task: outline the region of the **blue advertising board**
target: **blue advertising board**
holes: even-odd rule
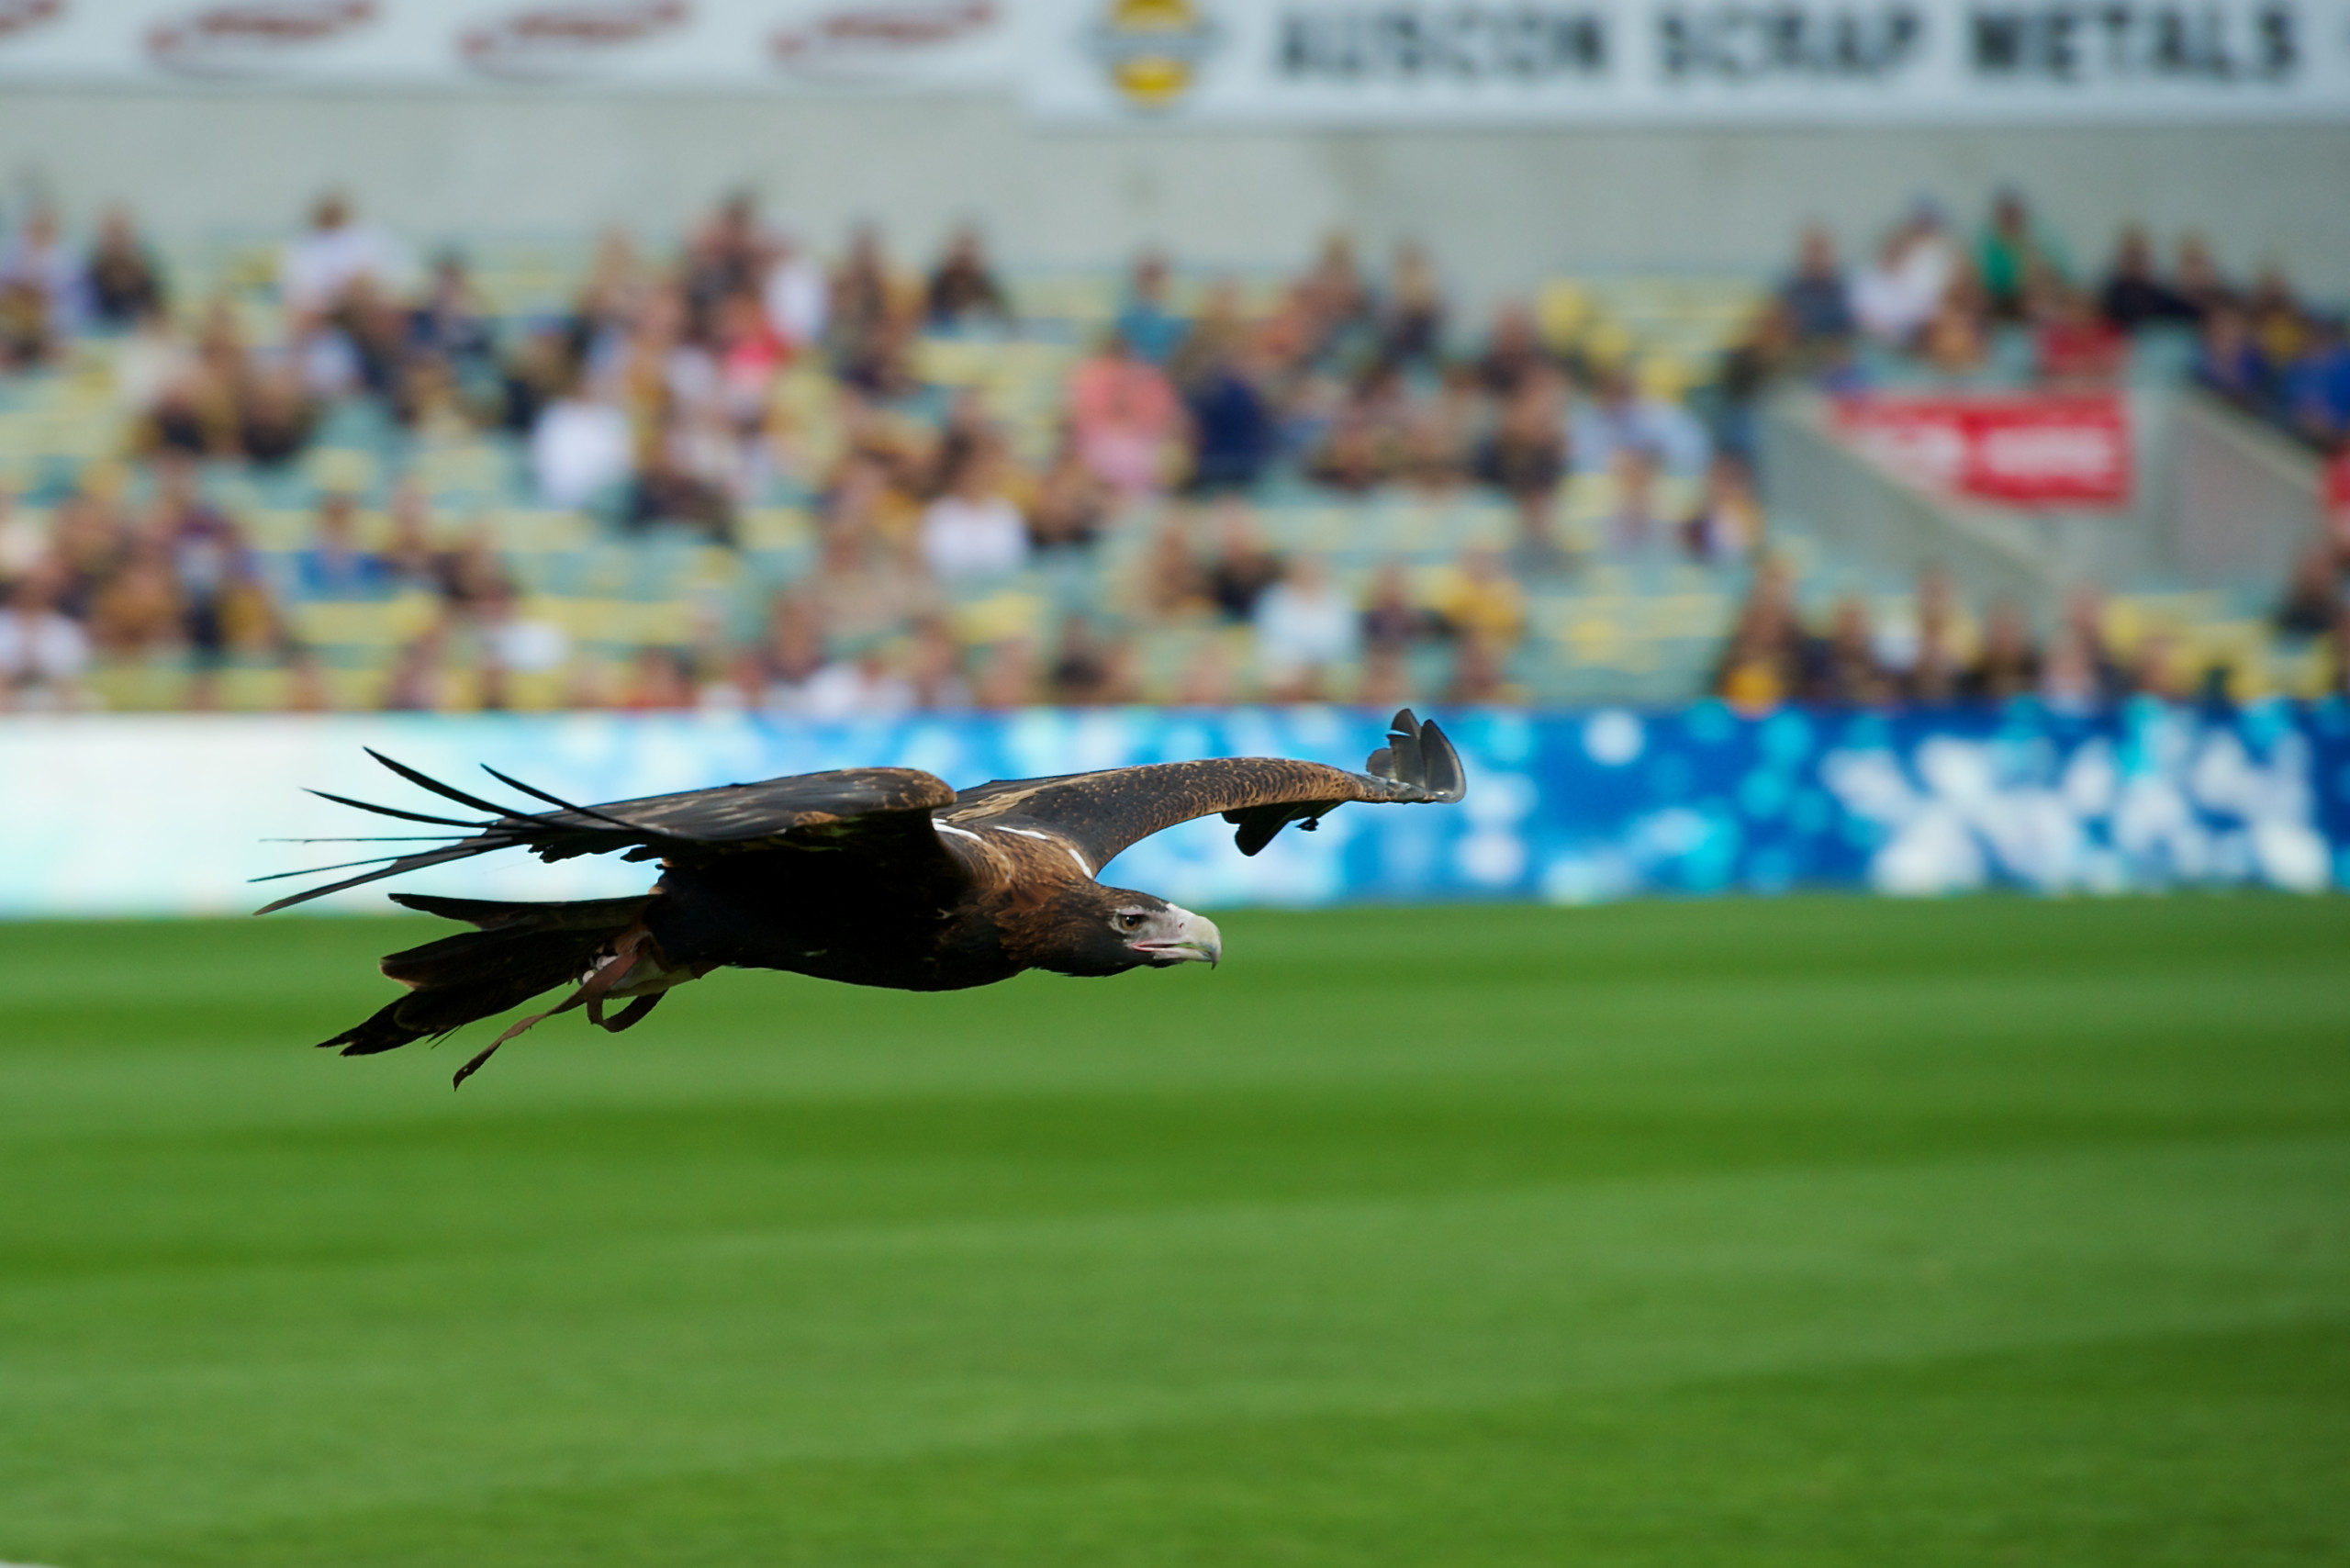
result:
[[[2311,892],[2350,884],[2350,708],[2338,701],[2209,711],[2144,703],[2098,714],[2062,714],[2037,704],[1888,714],[1790,708],[1750,717],[1712,702],[1668,711],[1437,712],[1467,763],[1470,794],[1459,807],[1348,808],[1247,859],[1213,818],[1136,845],[1102,875],[1197,907],[1499,898],[1578,903],[1621,897],[1842,889],[1921,896],[1997,887],[2069,894],[2252,885]],[[375,832],[370,819],[299,792],[304,785],[419,808],[431,800],[372,765],[363,745],[495,796],[475,764],[487,763],[568,799],[599,801],[842,766],[891,764],[925,768],[961,787],[987,780],[1219,755],[1285,755],[1359,767],[1382,734],[1382,716],[1337,708],[1211,711],[1112,710],[916,716],[822,726],[730,715],[20,717],[0,722],[0,818],[13,825],[0,865],[0,914],[223,913],[252,907],[288,885],[251,886],[251,878],[367,851],[267,841]],[[589,896],[643,887],[646,868],[591,859],[547,867],[510,854],[426,874],[405,885],[523,899]],[[344,910],[386,908],[374,887],[329,901]]]

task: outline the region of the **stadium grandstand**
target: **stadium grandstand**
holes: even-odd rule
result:
[[[1783,273],[1528,274],[1497,304],[1462,305],[1436,244],[1372,254],[1334,233],[1315,254],[1216,269],[1154,251],[1116,270],[1001,268],[975,227],[925,258],[896,255],[881,231],[797,235],[741,196],[666,245],[619,230],[545,239],[392,233],[340,193],[279,233],[163,241],[63,192],[14,204],[0,261],[0,667],[19,710],[723,710],[835,717],[1027,705],[1263,701],[1673,702],[1714,691],[1743,708],[2043,696],[2053,703],[2321,694],[2344,683],[2350,488],[2335,482],[2333,533],[2293,502],[2350,432],[2350,355],[2340,316],[2192,232],[2118,234],[2107,256],[2071,256],[2019,193],[1970,215],[1917,203],[1858,256],[1792,221]],[[1992,514],[1932,471],[1938,433],[1871,413],[2021,395],[2071,408],[2121,400],[2142,429],[2113,490]]]

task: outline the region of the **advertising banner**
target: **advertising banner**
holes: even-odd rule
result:
[[[969,90],[1015,93],[1046,119],[1139,128],[1222,121],[1280,124],[2115,121],[2350,118],[2350,0],[0,0],[0,82],[579,89]]]
[[[1955,396],[1858,395],[1837,399],[1833,420],[1848,440],[1913,483],[1947,496],[1977,502],[2019,507],[2124,508],[2130,503],[2132,448],[2128,404],[2120,394],[2026,394]]]
[[[446,87],[833,89],[1006,86],[1013,77],[1008,0],[0,0],[0,80],[165,84],[212,82],[247,86],[317,84]]]
[[[1025,0],[1022,73],[1032,107],[1048,118],[1132,124],[1226,120],[1343,124],[1438,122],[1897,122],[2350,117],[2350,25],[2339,0]]]
[[[1791,709],[1746,717],[1711,701],[1668,711],[1439,712],[1464,758],[1470,790],[1459,806],[1344,806],[1311,834],[1285,831],[1254,859],[1237,852],[1230,824],[1210,816],[1143,841],[1100,871],[1102,879],[1199,907],[1494,899],[1581,902],[1626,897],[1838,889],[1925,896],[2001,886],[2055,894],[2253,886],[2304,891],[2350,885],[2350,706],[2338,702],[2208,713],[2146,703],[2116,712],[2070,715],[2033,705],[1890,714]],[[916,766],[956,784],[1221,755],[1280,755],[1359,767],[1384,730],[1384,715],[1346,710],[1030,711],[814,726],[731,716],[25,717],[0,721],[0,819],[22,825],[0,861],[0,915],[236,913],[323,878],[250,879],[413,846],[286,842],[386,831],[381,821],[302,792],[305,786],[431,813],[447,808],[370,762],[364,745],[465,789],[531,806],[477,771],[484,762],[567,800],[593,802],[853,765]],[[511,852],[401,879],[403,889],[531,901],[619,895],[649,886],[651,868],[593,857],[546,865]],[[380,884],[302,908],[389,911]]]

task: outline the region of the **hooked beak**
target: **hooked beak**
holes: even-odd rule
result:
[[[1219,962],[1222,947],[1220,933],[1213,922],[1192,912],[1169,905],[1169,913],[1178,917],[1169,935],[1134,944],[1135,950],[1151,955],[1154,964],[1166,965],[1189,961],[1207,961],[1212,968]]]

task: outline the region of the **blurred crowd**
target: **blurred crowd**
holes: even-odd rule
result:
[[[1841,596],[1816,627],[1798,612],[1788,574],[1780,563],[1768,559],[1760,565],[1714,674],[1713,691],[1734,706],[1751,711],[1791,700],[1841,707],[1936,706],[2033,698],[2060,711],[2085,711],[2141,696],[2174,702],[2227,700],[2224,669],[2198,666],[2178,638],[2160,630],[2136,639],[2126,650],[2110,635],[2100,593],[2088,586],[2074,589],[2050,635],[2038,637],[2023,610],[2011,601],[1994,601],[1978,619],[1963,601],[1950,573],[1934,568],[1919,574],[1902,625],[1878,625],[1868,600],[1858,595]],[[2333,633],[2336,621],[2329,614],[2323,632]]]
[[[2019,192],[1998,195],[1977,233],[1963,234],[1931,201],[1918,204],[1860,264],[1848,263],[1825,229],[1806,230],[1792,270],[1742,350],[1748,357],[1773,367],[1797,364],[1832,385],[1860,375],[1851,351],[1863,342],[1905,357],[1925,371],[1961,379],[1991,370],[2003,330],[2027,341],[2031,375],[2045,386],[2108,382],[2125,369],[2132,337],[2164,330],[2193,335],[2192,373],[2199,384],[2326,453],[2350,442],[2350,349],[2340,311],[2320,308],[2300,296],[2281,264],[2266,263],[2248,277],[2227,272],[2205,234],[2188,230],[2165,249],[2141,227],[2125,228],[2100,265],[2082,263]]]
[[[900,266],[875,229],[857,230],[831,265],[735,198],[660,258],[617,232],[601,241],[565,310],[516,319],[488,308],[457,252],[425,259],[330,196],[275,259],[275,329],[256,342],[233,299],[177,300],[157,251],[118,210],[77,242],[49,207],[31,209],[0,249],[0,370],[17,375],[63,364],[84,339],[107,342],[127,436],[122,464],[99,465],[35,527],[0,494],[0,689],[18,706],[84,704],[92,659],[182,658],[189,706],[218,702],[220,671],[241,661],[283,668],[287,706],[349,701],[297,633],[288,604],[414,596],[434,606],[369,699],[390,708],[508,706],[518,678],[560,672],[568,705],[716,706],[833,716],[1042,702],[1513,700],[1531,590],[1570,578],[1589,554],[1752,568],[1751,588],[1721,656],[1717,687],[1742,702],[1930,700],[2173,689],[2179,678],[2143,657],[2121,672],[2071,616],[2042,650],[2011,610],[1962,637],[1945,578],[1919,584],[1915,645],[1890,656],[1854,600],[1810,633],[1768,540],[1753,470],[1752,401],[1778,375],[1857,383],[1863,342],[1951,375],[1979,369],[1999,332],[2029,334],[2035,375],[2053,383],[2116,375],[2132,332],[2168,322],[2199,334],[2199,377],[2318,442],[2350,429],[2350,370],[2339,322],[2302,308],[2278,273],[2238,287],[2191,234],[2165,271],[2144,234],[2126,233],[2102,278],[2085,277],[2019,196],[2003,196],[1971,241],[1922,205],[1857,269],[1817,230],[1698,400],[1643,381],[1628,357],[1591,355],[1522,300],[1462,321],[1428,252],[1407,242],[1374,265],[1336,236],[1295,276],[1181,287],[1166,255],[1134,263],[1109,326],[1070,357],[1047,449],[1024,458],[984,395],[925,383],[924,343],[1015,336],[1020,314],[978,230],[955,233],[923,270]],[[815,518],[815,547],[744,637],[713,625],[599,667],[532,600],[491,532],[394,474],[376,498],[327,483],[289,575],[263,571],[238,517],[214,498],[219,475],[294,474],[336,408],[357,402],[418,440],[494,438],[516,452],[532,501],[592,514],[617,535],[679,532],[731,547],[748,510],[793,497]],[[1253,502],[1277,480],[1332,499],[1472,494],[1507,503],[1510,536],[1428,573],[1390,565],[1343,581],[1320,556],[1270,548]],[[1135,568],[1039,634],[976,633],[956,610],[964,588],[1091,556],[1128,523],[1150,531]],[[1560,527],[1561,487],[1577,475],[1605,477],[1607,514],[1572,538]],[[1201,631],[1179,669],[1144,671],[1136,638],[1169,625]]]

